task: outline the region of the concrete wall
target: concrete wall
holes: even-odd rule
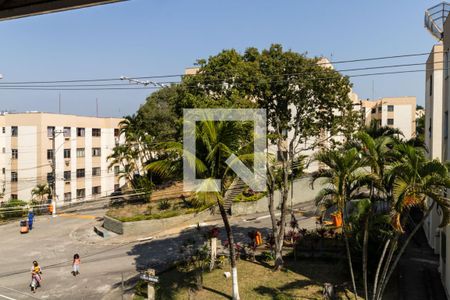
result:
[[[157,219],[133,222],[122,222],[112,218],[105,216],[104,221],[103,227],[108,230],[114,232],[118,234],[129,235],[135,235],[146,234],[151,235],[174,227],[181,226],[195,225],[195,224],[203,222],[211,218],[211,211],[208,209],[199,213],[182,215],[169,218],[161,219]]]
[[[314,190],[310,184],[310,177],[306,177],[298,180],[294,182],[293,189],[293,193],[292,204],[294,205],[307,202],[312,201],[317,197],[321,190],[323,186],[324,180],[317,180],[314,185]],[[264,197],[257,201],[245,202],[234,202],[231,208],[232,216],[257,213],[268,212],[268,206],[269,202],[268,197]],[[274,200],[275,208],[279,206],[281,202],[281,194],[279,191],[275,191]],[[291,202],[290,193],[288,205],[290,206]]]

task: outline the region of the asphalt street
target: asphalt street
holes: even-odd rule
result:
[[[104,211],[84,212],[80,215],[59,216],[55,218],[49,216],[37,217],[34,228],[29,234],[20,234],[18,222],[8,224],[0,226],[0,237],[1,241],[0,256],[0,299],[100,299],[113,289],[120,286],[122,278],[127,278],[137,274],[139,270],[163,265],[167,262],[176,259],[180,254],[180,247],[184,240],[190,236],[197,234],[196,229],[191,227],[182,229],[177,233],[148,241],[138,242],[138,237],[133,240],[121,240],[121,236],[114,238],[114,244],[93,234],[93,226],[98,223],[94,218],[103,215]],[[268,232],[270,226],[270,217],[266,214],[261,214],[230,218],[237,241],[248,242],[247,231],[257,228],[263,232]],[[43,271],[42,287],[33,295],[29,287],[31,277],[30,272],[33,260],[39,261]],[[310,213],[303,216],[298,215],[301,227],[310,229],[316,227],[312,215],[313,206],[309,206],[304,209]],[[81,265],[80,276],[74,277],[71,273],[71,262],[75,252],[81,256]],[[224,230],[221,230],[222,234],[221,238],[224,239]],[[219,226],[222,222],[216,221]]]

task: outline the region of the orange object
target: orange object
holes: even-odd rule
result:
[[[52,214],[53,212],[53,206],[51,203],[48,207],[49,213]]]
[[[255,242],[256,246],[258,246],[262,244],[262,237],[260,232],[258,230],[255,235]]]
[[[336,214],[332,214],[332,217],[334,226],[339,227],[343,226],[342,225],[342,214],[339,212],[334,213]]]
[[[26,220],[22,220],[21,222],[20,220],[20,232],[21,234],[28,233],[29,231],[28,222]]]

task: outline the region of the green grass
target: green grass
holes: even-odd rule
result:
[[[202,211],[208,208],[210,206],[204,206],[197,208],[188,208],[184,207],[182,203],[177,202],[172,204],[170,208],[165,210],[159,210],[154,204],[136,205],[127,205],[123,207],[110,209],[106,214],[108,216],[118,220],[122,222],[133,222],[146,220],[161,219],[173,217],[188,214],[197,213]]]
[[[265,196],[266,196],[267,193],[265,192],[261,192],[263,193],[257,193],[251,196],[246,196],[242,193],[236,196],[236,198],[232,201],[235,202],[251,202],[259,200]]]
[[[238,261],[238,272],[240,295],[242,299],[322,299],[322,287],[325,282],[330,282],[334,284],[341,284],[347,281],[345,270],[345,265],[341,262],[307,259],[309,260],[290,261],[286,263],[286,269],[278,272],[272,271],[272,265],[258,262]],[[193,284],[192,275],[174,269],[160,275],[160,283],[157,288],[157,299],[175,299],[179,300],[190,299],[204,300],[225,299],[230,299],[231,291],[231,278],[227,279],[223,276],[224,271],[230,271],[228,264],[223,270],[218,269],[204,274],[203,291],[192,291]],[[338,299],[354,299],[352,292],[338,287]],[[138,293],[140,297],[145,296],[146,291],[141,285]]]

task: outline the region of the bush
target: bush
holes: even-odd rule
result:
[[[171,208],[171,204],[170,204],[169,200],[166,199],[161,201],[158,204],[158,208],[160,211],[167,210]]]
[[[20,218],[26,215],[27,211],[25,208],[27,204],[27,202],[20,200],[13,199],[15,200],[10,200],[2,205],[0,212],[0,217],[5,219],[12,218]]]

